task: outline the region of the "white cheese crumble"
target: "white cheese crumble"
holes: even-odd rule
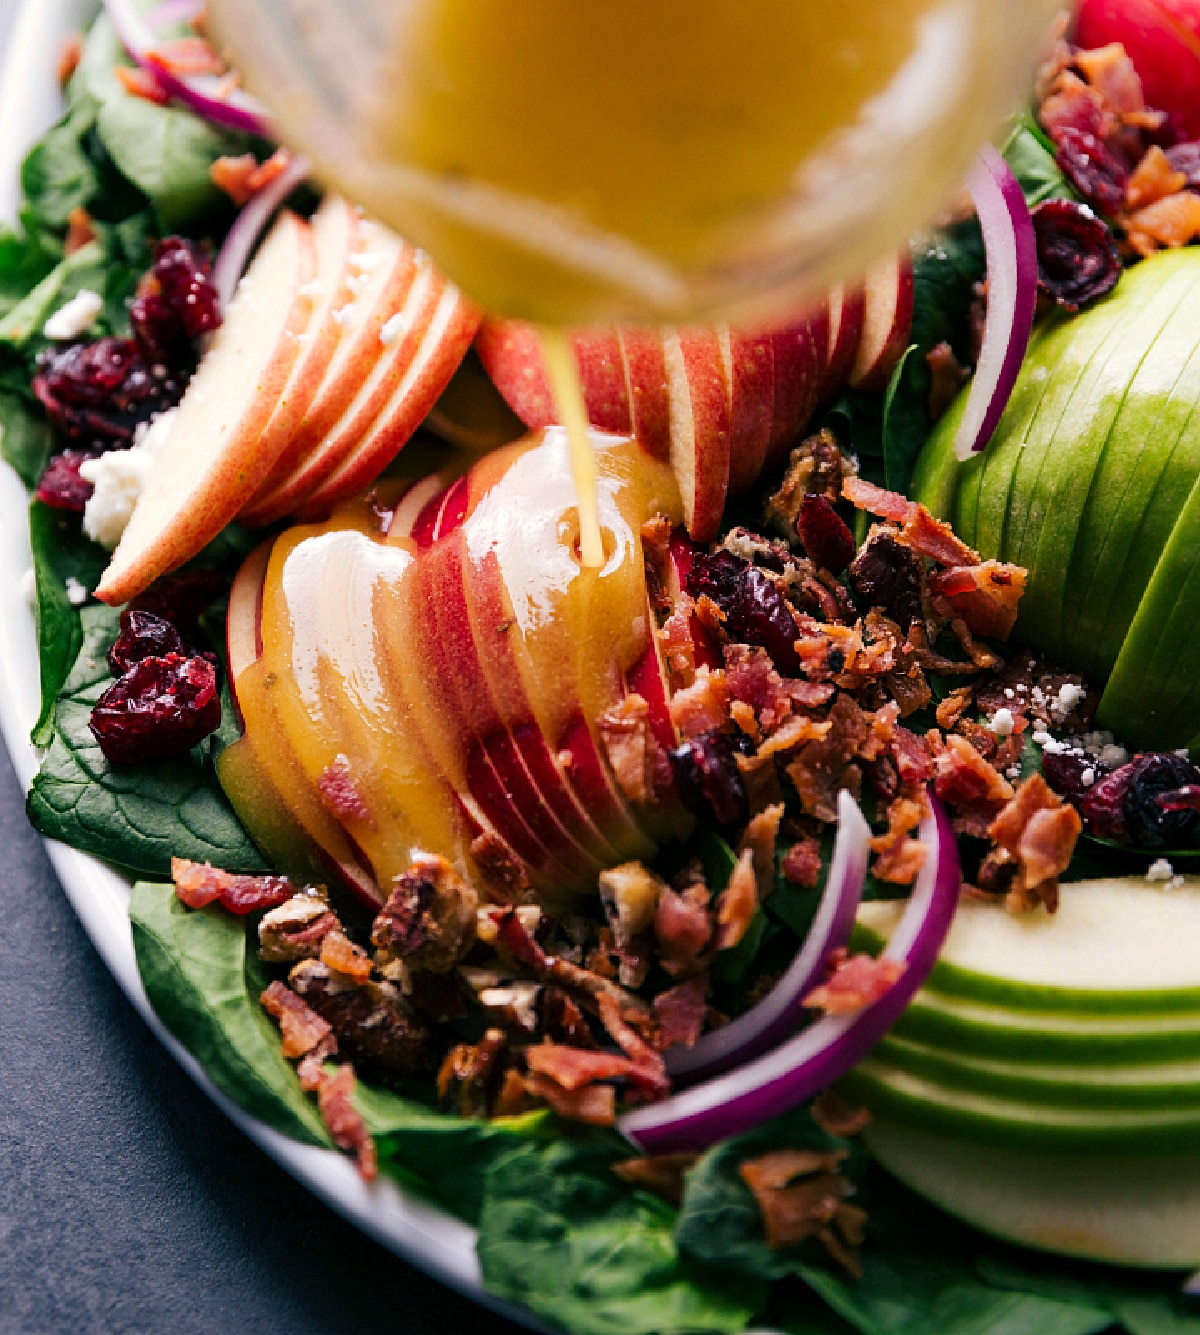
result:
[[[389,318],[380,329],[379,340],[384,346],[388,346],[398,339],[410,323],[409,318],[403,311]]]
[[[89,595],[86,586],[74,576],[68,576],[65,582],[65,589],[69,602],[74,606],[80,606],[87,601]]]
[[[90,328],[103,308],[103,298],[91,289],[83,289],[46,320],[43,329],[43,337],[55,341],[68,341],[78,337]]]
[[[1009,737],[1013,734],[1015,721],[1011,710],[1006,707],[1000,707],[995,713],[987,726],[997,737]]]
[[[1098,755],[1101,764],[1109,768],[1116,769],[1127,763],[1128,755],[1126,749],[1122,746],[1110,743],[1103,746]]]
[[[1085,788],[1091,787],[1095,783],[1096,777],[1096,770],[1092,767],[1088,767],[1081,772],[1080,781]]]
[[[117,546],[148,480],[157,457],[173,426],[177,409],[158,416],[145,430],[139,429],[134,446],[128,449],[108,452],[81,464],[80,475],[93,484],[94,490],[86,505],[83,517],[83,528],[88,537],[110,551]]]
[[[1069,715],[1080,701],[1084,698],[1085,692],[1081,685],[1067,681],[1061,687],[1056,698],[1050,704],[1051,717],[1054,721],[1061,724]]]
[[[1175,874],[1173,866],[1167,858],[1159,858],[1149,866],[1145,874],[1145,879],[1149,882],[1170,882]]]

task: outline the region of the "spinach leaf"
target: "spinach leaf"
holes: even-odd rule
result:
[[[53,245],[40,233],[22,234],[0,225],[0,316],[5,315],[54,269],[61,257]]]
[[[74,107],[36,143],[27,155],[21,169],[21,183],[26,211],[42,227],[61,231],[67,227],[70,215],[76,209],[87,209],[100,192],[100,180],[96,167],[85,150],[83,140],[95,122],[95,109],[91,104],[81,103]]]
[[[109,555],[82,534],[78,516],[35,501],[30,506],[29,522],[36,595],[35,609],[41,682],[41,711],[30,738],[37,746],[47,746],[52,738],[56,700],[78,656],[83,638],[79,606],[70,597],[67,585],[73,579],[89,593],[98,585]]]
[[[1021,187],[1030,208],[1046,199],[1053,198],[1075,199],[1076,197],[1057,164],[1053,145],[1031,114],[1027,111],[1015,124],[1003,148],[1003,155]]]
[[[529,1140],[543,1140],[560,1133],[562,1124],[546,1110],[490,1121],[466,1119],[438,1112],[424,1104],[379,1087],[359,1082],[356,1087],[356,1104],[376,1142],[382,1171],[401,1171],[467,1222],[476,1222],[482,1207],[486,1171],[494,1162]]]
[[[775,1251],[766,1244],[760,1208],[737,1171],[742,1161],[780,1148],[815,1150],[821,1153],[852,1150],[850,1143],[831,1136],[816,1123],[808,1109],[803,1107],[763,1125],[750,1132],[717,1145],[705,1153],[685,1176],[685,1190],[675,1236],[682,1252],[709,1267],[724,1269],[766,1280],[775,1280],[798,1272],[804,1260],[819,1266],[824,1258],[819,1243],[807,1241],[797,1250]]]
[[[0,449],[6,462],[11,465],[28,488],[34,488],[53,451],[53,436],[49,425],[41,414],[32,408],[23,396],[7,390],[0,390]]]
[[[214,905],[202,910],[189,910],[178,899],[171,886],[141,882],[133,887],[130,908],[134,947],[141,979],[154,1009],[170,1031],[194,1055],[216,1086],[240,1107],[285,1134],[311,1144],[332,1144],[314,1104],[302,1092],[295,1072],[282,1055],[279,1031],[259,1005],[258,997],[265,980],[257,970],[257,958],[247,947],[247,922]]]
[[[907,492],[917,460],[930,432],[932,424],[927,405],[932,376],[927,360],[919,345],[914,343],[908,347],[892,374],[884,398],[882,433],[885,477],[887,489],[903,493]]]
[[[65,258],[22,300],[14,306],[0,322],[0,342],[22,350],[36,337],[40,337],[42,328],[49,316],[79,291],[85,289],[102,292],[106,282],[106,266],[103,246],[95,239]]]
[[[111,683],[104,655],[117,630],[117,611],[93,605],[82,610],[83,645],[57,704],[52,743],[26,800],[31,821],[40,832],[139,874],[168,874],[172,855],[210,862],[229,870],[262,871],[266,865],[226,800],[214,774],[211,743],[207,740],[187,755],[173,760],[133,766],[109,766],[88,728],[92,706]]]
[[[578,1335],[654,1335],[685,1331],[740,1332],[768,1295],[765,1283],[709,1269],[681,1256],[672,1234],[676,1211],[657,1198],[625,1187],[610,1171],[612,1162],[628,1155],[628,1148],[608,1133],[527,1145],[497,1159],[486,1173],[477,1249],[488,1290],[519,1303]]]

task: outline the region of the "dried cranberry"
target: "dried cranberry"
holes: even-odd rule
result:
[[[1188,784],[1178,789],[1161,794],[1157,799],[1158,805],[1165,811],[1200,810],[1200,785]]]
[[[1042,202],[1032,212],[1038,259],[1038,286],[1062,308],[1073,313],[1110,292],[1120,278],[1121,266],[1118,252],[1108,227],[1086,206],[1073,201],[1053,199]]]
[[[711,555],[697,553],[685,580],[686,591],[696,599],[705,596],[712,600],[725,616],[723,627],[731,641],[759,646],[765,649],[781,674],[793,676],[799,674],[800,666],[795,647],[799,630],[789,607],[768,575],[728,550],[722,549]]]
[[[92,456],[82,451],[66,451],[51,458],[39,481],[34,498],[54,508],[82,513],[93,493],[93,484],[82,477],[79,470],[82,463]]]
[[[900,543],[890,533],[880,532],[870,538],[849,569],[850,588],[867,608],[879,607],[894,621],[906,630],[912,623],[923,619],[922,588],[924,569],[921,559],[912,549]]]
[[[720,734],[708,733],[689,739],[669,754],[677,790],[684,805],[701,820],[712,821],[721,827],[739,826],[749,818],[748,796],[731,747]]]
[[[127,608],[120,617],[120,633],[108,651],[108,664],[114,676],[119,677],[130,670],[135,664],[147,658],[161,658],[170,655],[189,657],[189,650],[178,630],[167,620],[148,612]]]
[[[101,449],[125,447],[132,443],[137,426],[176,405],[182,395],[185,382],[160,366],[148,367],[132,340],[105,338],[95,342],[48,350],[39,358],[39,370],[33,381],[33,390],[45,408],[51,423],[62,436]]]
[[[854,557],[856,546],[851,530],[837,513],[829,499],[824,495],[809,493],[804,496],[797,522],[797,531],[807,554],[817,565],[834,573],[841,573]]]
[[[1122,841],[1126,838],[1125,798],[1133,773],[1133,765],[1125,764],[1090,787],[1079,805],[1080,813],[1090,833],[1100,838]]]
[[[1200,188],[1200,141],[1191,141],[1176,144],[1166,150],[1166,156],[1173,169],[1186,175],[1188,188]]]
[[[1097,782],[1102,780],[1104,772],[1095,758],[1087,755],[1060,754],[1047,751],[1042,755],[1041,766],[1043,776],[1051,788],[1077,806],[1086,798]],[[1085,784],[1084,775],[1090,775],[1090,780]]]
[[[216,571],[198,569],[179,572],[161,578],[130,603],[131,609],[150,613],[172,623],[185,637],[195,637],[201,615],[229,589],[228,580]]]
[[[1071,185],[1084,200],[1104,214],[1115,215],[1123,205],[1128,170],[1103,141],[1087,131],[1065,126],[1056,136],[1056,161]]]
[[[103,694],[91,713],[90,728],[105,756],[111,763],[130,764],[163,759],[184,754],[220,726],[221,710],[215,667],[207,658],[170,655],[141,659]]]
[[[193,340],[216,330],[221,322],[218,293],[211,277],[211,263],[196,243],[174,235],[157,243],[153,267],[143,280],[130,309],[130,320],[138,345],[147,361],[178,365],[188,365],[194,357]]]
[[[1185,758],[1171,753],[1150,753],[1135,757],[1127,767],[1133,771],[1125,794],[1124,805],[1127,832],[1130,839],[1136,846],[1150,849],[1179,847],[1190,843],[1200,827],[1200,812],[1188,806],[1178,809],[1167,809],[1157,800],[1161,796],[1200,783],[1200,771]]]

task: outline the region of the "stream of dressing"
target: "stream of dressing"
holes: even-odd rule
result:
[[[597,469],[577,366],[565,331],[559,327],[541,326],[539,332],[549,383],[560,421],[567,431],[570,464],[577,498],[580,530],[580,561],[584,568],[599,569],[604,566],[605,558],[599,518]]]

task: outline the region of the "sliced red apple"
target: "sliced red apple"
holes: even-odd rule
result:
[[[849,378],[852,387],[877,392],[885,389],[893,371],[908,344],[913,313],[913,277],[910,257],[906,251],[880,261],[869,270],[863,282],[864,308],[862,331],[858,351]]]
[[[625,367],[633,430],[641,448],[653,457],[666,462],[670,457],[670,393],[661,332],[655,329],[623,327],[618,332]]]
[[[718,337],[730,394],[730,430],[729,495],[741,494],[752,486],[763,470],[769,447],[772,427],[775,377],[773,341],[769,333],[733,330],[727,325],[718,326]]]
[[[718,535],[728,490],[730,459],[730,399],[717,335],[714,329],[667,329],[663,333],[664,356],[670,390],[671,467],[679,487],[687,529],[697,541],[710,541]]]
[[[311,315],[314,248],[311,227],[289,212],[281,215],[250,266],[227,313],[182,399],[169,442],[161,452],[95,596],[113,605],[128,601],[160,576],[178,567],[199,551],[240,512],[275,462],[258,447],[265,427],[287,384],[302,346],[300,339]]]
[[[840,284],[831,289],[828,297],[829,331],[825,393],[837,393],[847,382],[855,362],[862,336],[865,307],[865,297],[862,287],[856,284]]]

